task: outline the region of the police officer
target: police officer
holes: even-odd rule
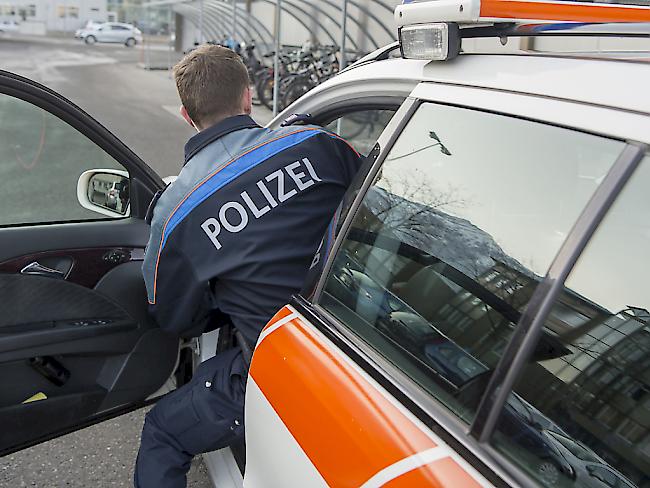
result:
[[[152,314],[163,329],[181,337],[192,337],[219,326],[226,316],[244,343],[253,348],[264,325],[300,288],[329,221],[360,164],[358,153],[341,138],[318,127],[302,126],[272,130],[259,127],[251,118],[251,94],[246,67],[233,51],[219,46],[205,45],[191,52],[173,68],[184,117],[198,132],[185,146],[185,164],[177,180],[162,193],[152,210],[151,235],[142,267]],[[201,364],[190,383],[163,398],[146,416],[135,472],[136,487],[184,487],[192,456],[227,446],[243,436],[243,405],[247,366],[238,346]]]

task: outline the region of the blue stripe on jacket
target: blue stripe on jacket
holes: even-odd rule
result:
[[[161,246],[161,251],[172,232],[191,211],[220,189],[244,173],[279,153],[316,135],[324,132],[314,129],[299,131],[269,142],[242,155],[220,170],[200,183],[198,187],[192,191],[183,203],[170,216],[163,230],[163,240]]]

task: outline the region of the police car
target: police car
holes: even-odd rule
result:
[[[650,298],[647,290],[650,192],[650,119],[649,8],[641,6],[507,0],[438,0],[434,2],[406,2],[395,11],[401,41],[369,55],[293,104],[269,125],[314,123],[338,132],[367,157],[360,174],[331,223],[302,292],[276,314],[260,336],[252,361],[246,397],[246,444],[205,455],[215,486],[446,486],[644,487],[650,485]],[[83,112],[50,90],[4,71],[0,75],[0,121],[4,130],[23,130],[15,121],[48,128],[18,160],[25,170],[33,165],[34,152],[47,153],[49,137],[69,140],[66,164],[85,170],[69,194],[33,195],[44,204],[37,219],[16,209],[0,229],[0,370],[2,376],[0,450],[5,454],[141,406],[190,376],[194,359],[208,359],[230,340],[213,332],[179,348],[148,319],[139,266],[149,231],[143,220],[148,202],[163,182],[127,148]],[[90,189],[119,184],[130,191],[118,209],[97,200]],[[19,187],[22,173],[3,168],[3,179]],[[70,212],[62,217],[56,209],[69,204]]]

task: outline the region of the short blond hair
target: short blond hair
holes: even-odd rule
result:
[[[239,56],[233,50],[220,46],[206,44],[199,47],[188,54],[172,69],[180,99],[190,117],[196,124],[204,126],[210,125],[223,118],[241,113],[243,96],[250,83],[247,69]]]

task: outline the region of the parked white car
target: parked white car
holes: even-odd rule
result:
[[[121,43],[128,47],[132,47],[142,42],[142,32],[137,28],[129,24],[113,22],[108,22],[90,27],[81,31],[78,36],[80,39],[84,40],[86,44],[94,44],[98,42],[105,43]]]
[[[0,33],[11,32],[17,32],[19,29],[19,24],[14,21],[5,21],[0,23]]]
[[[95,29],[103,24],[103,22],[99,22],[91,20],[88,20],[85,25],[81,28],[76,30],[74,36],[77,39],[82,38],[82,34],[85,32]]]

